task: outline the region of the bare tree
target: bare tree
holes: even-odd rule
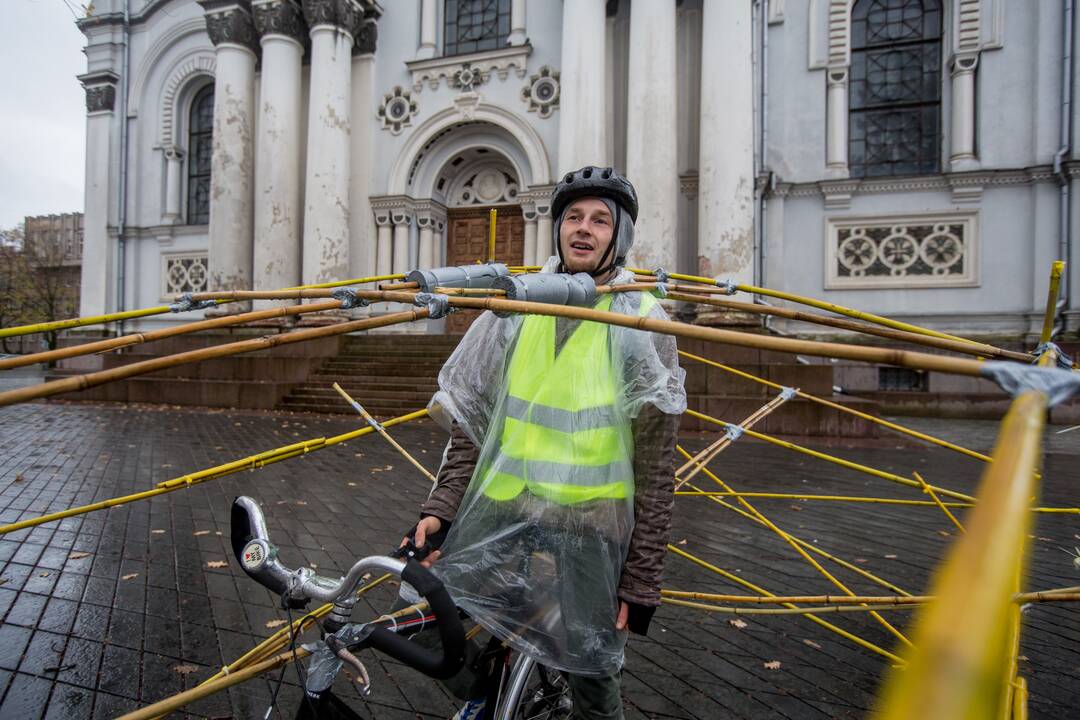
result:
[[[22,300],[22,282],[26,275],[25,258],[21,251],[21,237],[18,243],[6,241],[12,231],[0,230],[0,327],[8,327],[21,324],[23,315]],[[0,338],[0,352],[9,353],[18,348],[10,338]]]
[[[65,248],[58,234],[45,233],[23,243],[22,256],[22,266],[24,270],[16,280],[16,296],[20,307],[21,321],[25,323],[41,322],[72,317],[78,313],[78,265],[71,262],[70,248]],[[44,332],[47,347],[54,350],[57,346],[58,331]]]

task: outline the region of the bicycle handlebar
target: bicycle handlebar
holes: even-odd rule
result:
[[[235,498],[231,512],[231,541],[234,553],[246,574],[282,598],[282,602],[292,608],[303,608],[311,598],[333,604],[346,619],[356,601],[355,591],[366,572],[379,571],[394,574],[414,587],[427,601],[436,618],[442,646],[442,653],[421,647],[383,627],[375,627],[365,640],[368,644],[429,676],[444,679],[457,674],[464,662],[465,647],[464,630],[456,607],[440,580],[415,560],[404,561],[387,556],[371,556],[359,559],[341,579],[335,580],[317,575],[308,568],[289,569],[278,560],[278,550],[270,541],[263,512],[253,498],[242,496]]]

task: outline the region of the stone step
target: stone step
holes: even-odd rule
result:
[[[326,375],[320,373],[296,388],[323,389],[329,394],[338,395],[331,386],[336,383],[351,394],[357,392],[376,391],[382,389],[393,389],[398,390],[405,389],[430,390],[434,391],[438,386],[434,378],[413,379],[409,378],[360,378],[349,375]]]

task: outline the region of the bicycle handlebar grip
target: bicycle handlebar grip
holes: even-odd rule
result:
[[[260,536],[266,533],[258,531],[263,523],[261,517],[252,517],[252,513],[258,513],[258,507],[254,500],[244,497],[239,497],[234,500],[230,515],[230,536],[233,552],[245,573],[280,597],[287,591],[287,584],[273,574],[264,570],[266,563],[270,558],[269,544],[266,538]],[[253,540],[258,541],[255,546],[249,547]]]
[[[376,628],[369,638],[369,645],[433,678],[446,679],[456,675],[464,664],[465,656],[465,632],[456,607],[441,581],[427,569],[414,560],[409,560],[401,574],[402,580],[412,585],[428,602],[436,618],[442,646],[441,656],[435,651],[424,648],[384,628]]]

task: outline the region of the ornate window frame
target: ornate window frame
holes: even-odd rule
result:
[[[979,212],[975,211],[946,212],[920,214],[826,217],[825,222],[825,290],[856,290],[976,287],[980,285],[979,273],[980,261]],[[854,274],[851,263],[841,263],[841,245],[859,243],[859,238],[863,238],[861,245],[864,251],[856,264],[870,267],[883,256],[883,249],[891,238],[898,238],[892,245],[893,252],[900,251],[901,260],[884,260],[881,264],[892,268],[891,275],[874,275]],[[957,250],[957,240],[959,253],[953,263],[944,264],[939,255]],[[920,237],[913,237],[903,230],[913,227],[930,229]],[[963,272],[949,274],[945,271],[959,260],[963,262]],[[885,231],[886,237],[880,240],[866,235],[867,229]],[[906,273],[909,267],[933,267],[930,272]],[[843,264],[852,274],[842,275],[840,269]],[[953,229],[960,226],[960,237],[956,238]]]
[[[190,146],[191,140],[191,117],[195,103],[208,89],[213,93],[214,89],[213,83],[204,83],[197,84],[193,83],[183,105],[185,111],[182,116],[183,120],[182,133],[183,141],[182,196],[181,211],[183,220],[183,224],[200,226],[206,223],[192,223],[190,214],[191,200],[190,196],[191,164],[194,160],[194,154]],[[211,134],[213,122],[211,120]]]
[[[204,292],[208,288],[209,268],[208,252],[203,251],[195,252],[163,253],[160,256],[160,296],[162,301],[172,302],[185,292]],[[177,286],[170,281],[170,272],[175,264],[180,263],[186,260],[192,261],[192,267],[197,266],[202,267],[201,282],[190,282],[186,285]],[[187,279],[192,280],[189,269],[184,269]]]

